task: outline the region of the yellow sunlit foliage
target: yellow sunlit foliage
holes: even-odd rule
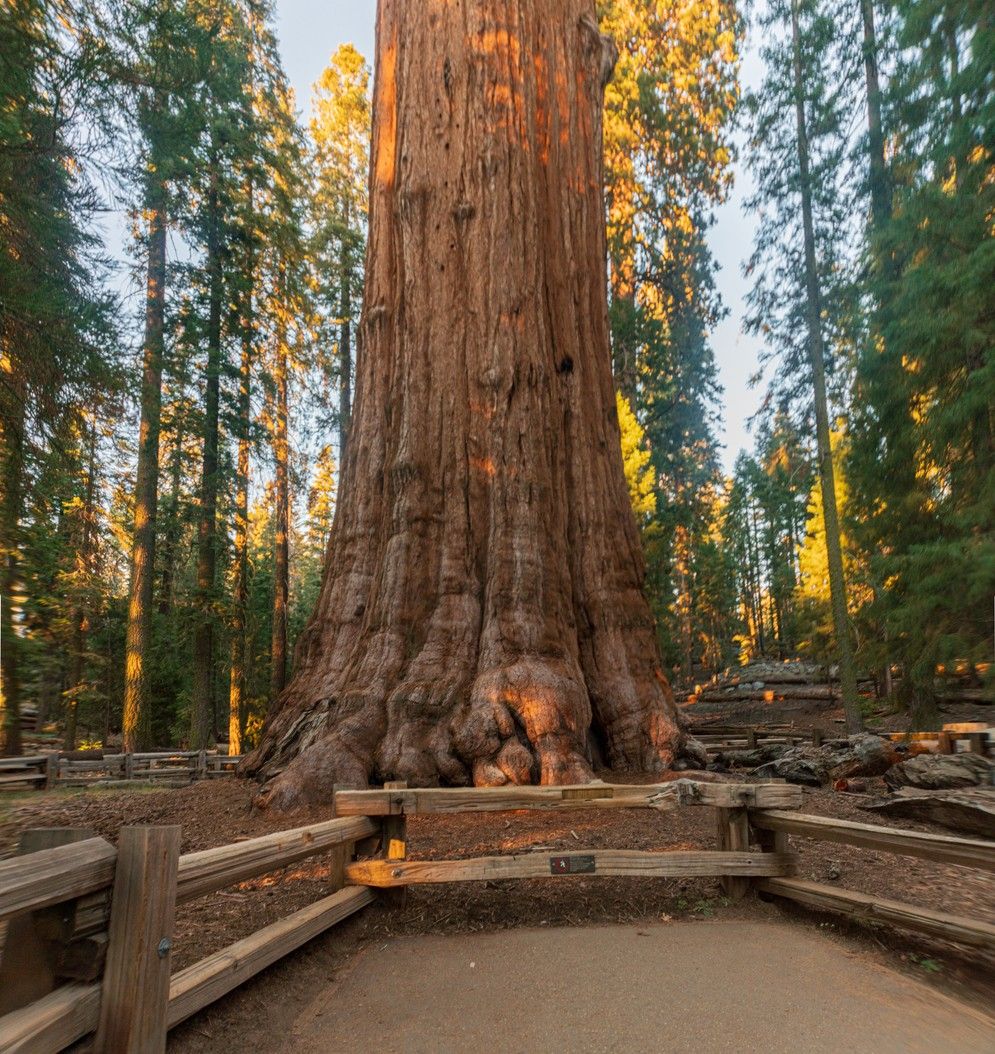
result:
[[[796,594],[799,604],[813,614],[824,610],[828,633],[829,606],[831,601],[829,582],[824,511],[820,481],[816,475],[808,501],[806,533],[798,548],[798,583]],[[833,431],[831,441],[835,468],[834,479],[841,524],[841,545],[848,586],[848,603],[856,611],[871,599],[870,590],[866,588],[865,560],[858,555],[846,529],[850,496],[847,481],[841,467],[846,461],[846,440],[843,431]]]
[[[632,507],[638,521],[643,522],[656,512],[656,476],[650,461],[650,452],[647,446],[644,431],[625,397],[620,393],[615,394],[621,434],[621,444],[625,475],[628,486]]]
[[[651,240],[658,249],[662,233],[665,252],[674,253],[701,220],[692,213],[693,200],[721,198],[728,183],[730,154],[726,140],[728,115],[737,102],[738,18],[735,5],[727,0],[599,0],[598,9],[601,28],[619,47],[619,59],[605,95],[604,128],[608,232],[614,296],[628,297],[637,294],[636,259],[639,248]]]
[[[368,155],[367,150],[370,123],[369,68],[363,55],[350,44],[343,44],[338,48],[313,88],[310,130],[317,152],[319,178],[318,205],[324,203],[334,208],[345,199],[356,204],[361,213],[366,213]]]

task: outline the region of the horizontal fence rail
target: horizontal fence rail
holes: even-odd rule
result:
[[[379,832],[379,827],[365,817],[337,819],[224,846],[183,855],[179,860],[177,902],[183,902],[247,879],[259,876],[344,844],[373,836]]]
[[[792,867],[792,855],[778,853],[696,851],[653,851],[609,850],[580,850],[558,855],[547,852],[441,861],[411,861],[369,860],[351,864],[346,870],[347,877],[354,882],[381,888],[430,883],[560,877],[583,875],[649,877],[769,876],[789,874]]]
[[[168,1010],[168,1027],[172,1028],[242,984],[257,973],[334,925],[373,902],[374,894],[368,889],[356,886],[343,889],[277,922],[175,974],[171,979]]]
[[[669,809],[687,805],[701,805],[728,808],[754,807],[765,808],[789,808],[801,805],[802,791],[799,786],[785,783],[741,784],[700,782],[688,779],[679,779],[668,783],[647,785],[602,784],[598,783],[570,786],[521,786],[490,788],[437,788],[342,790],[335,793],[335,808],[338,815],[386,816],[399,814],[416,815],[439,813],[530,809],[643,808]]]
[[[35,910],[65,901],[106,887],[112,882],[115,870],[116,850],[101,837],[76,843],[39,851],[0,862],[0,920],[30,910]]]
[[[965,917],[951,915],[867,894],[794,878],[765,878],[757,880],[757,887],[760,891],[800,903],[808,907],[841,913],[861,922],[881,922],[989,951],[995,950],[995,925]]]
[[[937,862],[995,871],[995,842],[892,828],[826,817],[771,810],[750,811],[750,823],[758,829],[857,846],[863,848],[917,857]]]

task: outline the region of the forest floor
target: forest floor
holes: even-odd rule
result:
[[[887,930],[871,930],[754,897],[731,903],[715,879],[571,878],[567,879],[487,882],[411,887],[403,907],[391,908],[379,903],[317,940],[174,1032],[171,1049],[194,1052],[214,1049],[214,1037],[237,1034],[245,1051],[271,1051],[257,1028],[260,1002],[277,1030],[300,1013],[317,988],[343,969],[359,949],[401,936],[618,923],[791,919],[833,935],[940,988],[995,1006],[995,961],[936,941]],[[162,791],[56,791],[0,802],[0,855],[12,852],[21,828],[53,825],[89,828],[113,841],[122,825],[181,824],[183,853],[331,817],[331,808],[290,816],[252,811],[253,784],[233,779]],[[622,848],[653,850],[708,848],[715,845],[715,819],[712,809],[689,808],[661,814],[647,810],[442,814],[408,819],[408,846],[411,859],[454,858],[545,849]],[[793,840],[800,853],[798,876],[976,918],[995,919],[995,883],[983,872],[822,842]],[[186,904],[179,908],[173,967],[178,970],[326,894],[328,862],[315,858]],[[805,788],[802,812],[868,821],[855,796]],[[895,819],[895,827],[943,832],[937,827]],[[651,781],[602,771],[602,779],[637,783]]]

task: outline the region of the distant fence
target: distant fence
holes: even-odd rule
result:
[[[232,775],[242,756],[223,755],[212,751],[185,751],[106,754],[99,758],[85,759],[60,758],[56,753],[0,759],[0,790],[49,789],[59,786],[112,785],[118,781],[186,782]]]
[[[776,744],[791,745],[810,744],[817,747],[832,743],[847,744],[846,734],[833,735],[819,729],[809,730],[793,729],[786,726],[770,728],[751,726],[704,726],[699,730],[692,730],[692,735],[705,746],[707,752],[711,754],[737,750],[753,749],[762,744]],[[941,731],[919,732],[881,732],[876,734],[897,743],[918,743],[942,753],[973,752],[986,757],[992,752],[995,737],[989,729],[964,729],[954,725]]]
[[[742,897],[750,888],[816,908],[841,912],[861,921],[883,922],[995,952],[995,925],[794,878],[796,858],[788,837],[821,839],[995,872],[995,843],[798,814],[802,789],[785,783],[711,783],[682,779],[658,785],[602,784],[485,788],[408,788],[401,782],[370,790],[335,790],[336,819],[180,856],[180,827],[123,828],[117,849],[89,832],[55,829],[24,832],[21,856],[0,863],[0,922],[9,925],[0,975],[0,1042],[0,1051],[56,1052],[95,1032],[94,1049],[105,1054],[163,1052],[167,1031],[333,925],[374,901],[377,892],[396,903],[408,885],[459,881],[586,876],[683,877],[718,876],[730,897]],[[710,806],[717,811],[717,849],[648,852],[619,849],[550,850],[453,860],[408,860],[406,817],[457,812],[645,808],[666,811],[686,806]],[[327,896],[176,973],[169,973],[176,905],[319,854],[331,854]]]

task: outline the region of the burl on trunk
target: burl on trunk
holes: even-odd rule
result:
[[[616,50],[598,31],[592,0],[381,0],[378,15],[368,254],[355,410],[319,603],[298,645],[294,674],[245,769],[271,779],[263,799],[282,807],[328,799],[332,786],[398,777],[412,784],[574,783],[589,780],[596,761],[643,770],[666,769],[688,745],[659,661],[653,618],[643,591],[644,564],[624,477],[609,354],[601,154],[601,100]]]

